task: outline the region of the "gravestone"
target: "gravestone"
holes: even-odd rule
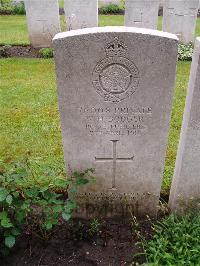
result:
[[[164,2],[163,23],[163,31],[170,32],[176,34],[181,42],[186,43],[192,42],[194,41],[194,37],[196,22],[198,10],[199,2],[199,0],[167,0]]]
[[[125,5],[125,25],[128,26],[138,27],[156,29],[157,27],[158,14],[159,6],[159,0],[126,0]]]
[[[65,158],[68,171],[82,171],[89,168],[95,168],[96,183],[88,185],[82,188],[77,199],[80,207],[78,215],[83,217],[127,215],[130,211],[136,215],[143,215],[147,213],[152,216],[156,215],[160,191],[168,133],[176,68],[177,48],[178,38],[174,35],[151,30],[127,27],[103,27],[84,29],[58,34],[54,37],[55,58],[57,73],[58,90]]]
[[[65,0],[65,15],[67,27],[68,30],[80,29],[90,27],[97,27],[98,25],[98,0]]]
[[[35,47],[51,47],[52,45],[52,40],[56,33],[60,32],[60,26],[59,9],[58,0],[25,0],[25,5],[27,21],[30,41],[32,46]]]
[[[200,175],[199,177],[200,169],[200,102],[200,37],[196,41],[196,47],[193,55],[193,59],[190,76],[190,80],[188,89],[188,93],[187,97],[181,134],[177,157],[176,162],[175,171],[171,189],[170,196],[169,204],[172,211],[182,212],[188,207],[193,205],[195,208],[195,205],[200,203]]]

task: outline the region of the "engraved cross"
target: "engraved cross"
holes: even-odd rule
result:
[[[112,177],[112,189],[115,189],[116,187],[116,169],[117,161],[124,161],[126,162],[133,161],[134,156],[125,158],[121,157],[117,157],[117,144],[118,140],[111,140],[111,141],[113,144],[113,153],[112,157],[105,157],[107,158],[100,157],[102,158],[95,157],[95,160],[98,162],[112,161],[112,166],[113,170]]]

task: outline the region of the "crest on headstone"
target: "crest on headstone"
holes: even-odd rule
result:
[[[96,66],[93,72],[93,85],[99,95],[103,97],[105,102],[111,102],[115,103],[119,102],[132,95],[136,90],[138,86],[139,82],[139,72],[137,68],[133,62],[126,58],[126,54],[128,49],[126,45],[116,37],[115,37],[113,41],[105,45],[105,50],[107,57],[100,61]]]

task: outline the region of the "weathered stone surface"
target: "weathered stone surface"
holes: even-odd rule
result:
[[[89,168],[95,168],[96,184],[87,185],[79,194],[78,200],[81,206],[79,215],[84,217],[125,215],[129,214],[129,207],[135,215],[147,213],[152,216],[156,214],[159,197],[163,171],[171,108],[176,67],[177,49],[177,39],[175,35],[144,29],[125,27],[104,27],[79,30],[58,34],[54,38],[55,55],[59,100],[66,165],[69,171],[82,170]]]
[[[163,31],[169,32],[173,33],[177,35],[181,42],[188,43],[194,41],[194,35],[199,4],[199,0],[166,0],[164,3],[163,24]]]
[[[97,27],[98,25],[98,0],[65,0],[65,14],[67,26],[68,31],[69,30],[80,29],[90,27]]]
[[[181,134],[177,157],[175,170],[170,196],[169,204],[172,211],[183,212],[188,206],[199,204],[200,202],[200,145],[200,37],[196,41],[196,47],[194,52],[189,84],[187,97]]]
[[[125,9],[125,26],[129,26],[147,28],[156,29],[157,27],[158,14],[159,4],[159,0],[126,0]]]
[[[56,33],[60,32],[60,26],[59,11],[58,0],[25,0],[25,4],[27,21],[30,41],[32,46],[37,47],[50,47],[52,44],[52,40]]]

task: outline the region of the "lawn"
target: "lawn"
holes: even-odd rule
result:
[[[21,15],[16,15],[14,16],[0,16],[0,44],[29,44],[28,34],[27,29],[26,20],[25,16]],[[121,15],[100,15],[99,18],[99,26],[120,26],[124,25],[124,17]],[[198,18],[197,23],[196,32],[196,36],[200,36],[200,18]],[[61,21],[61,27],[63,31],[64,31],[66,27],[65,26],[64,17],[63,15],[60,17]],[[162,17],[159,17],[158,24],[158,29],[160,29],[161,31],[162,25]]]
[[[0,130],[1,134],[0,141],[0,158],[5,162],[9,163],[15,160],[20,160],[28,154],[29,158],[37,159],[40,163],[56,165],[58,168],[64,166],[62,145],[60,129],[55,79],[54,65],[52,60],[36,59],[0,59],[1,82],[0,99]],[[177,80],[173,108],[171,125],[165,170],[163,190],[168,190],[173,173],[177,147],[181,125],[182,117],[189,74],[190,66],[190,62],[179,62],[177,70]]]

